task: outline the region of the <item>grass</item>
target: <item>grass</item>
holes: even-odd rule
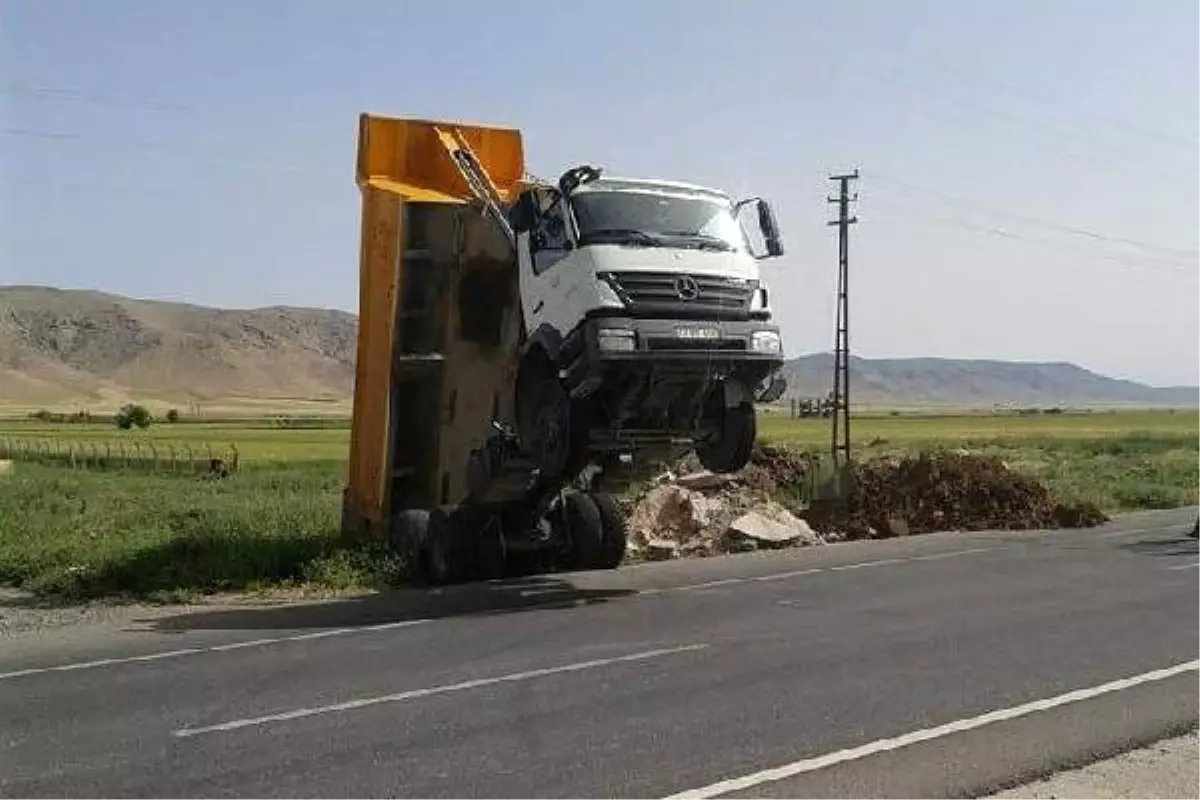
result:
[[[335,591],[383,585],[398,580],[403,566],[393,557],[343,543],[339,534],[340,496],[345,475],[341,462],[308,461],[269,465],[222,480],[138,473],[81,471],[23,463],[0,484],[0,584],[20,587],[41,596],[70,600],[121,596],[177,601],[205,593],[310,585]]]
[[[1090,502],[1108,512],[1170,508],[1200,503],[1200,415],[1195,411],[1140,411],[1027,416],[965,414],[944,416],[880,417],[852,420],[851,433],[857,459],[940,448],[960,448],[999,456],[1014,468],[1044,480],[1058,500],[1069,503]],[[828,420],[765,417],[759,430],[763,438],[774,443],[824,452],[830,447]]]
[[[190,447],[199,454],[207,447],[224,452],[234,445],[243,461],[287,462],[308,461],[321,462],[345,460],[349,444],[349,425],[344,421],[337,427],[284,428],[270,419],[254,419],[179,424],[157,423],[144,430],[120,431],[112,424],[41,423],[27,420],[0,420],[0,441],[58,441],[64,443],[104,445],[122,443],[126,446],[155,444],[160,450],[172,445],[179,449]]]
[[[404,578],[404,565],[386,552],[346,544],[339,535],[340,502],[349,432],[346,428],[283,429],[267,419],[153,426],[145,431],[119,432],[107,425],[45,424],[22,421],[0,422],[0,439],[37,437],[74,441],[146,441],[219,447],[236,444],[242,456],[242,472],[221,481],[183,474],[81,470],[22,463],[0,481],[0,584],[21,587],[45,598],[64,600],[121,597],[174,601],[212,592],[273,590],[287,587],[336,592],[393,585]],[[1180,411],[1014,416],[962,415],[878,416],[855,418],[851,429],[858,458],[944,447],[989,452],[1045,480],[1059,500],[1092,502],[1109,512],[1197,504],[1200,415]],[[821,452],[829,447],[829,420],[796,420],[765,414],[759,430],[767,441]]]

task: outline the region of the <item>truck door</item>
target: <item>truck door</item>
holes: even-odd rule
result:
[[[540,212],[536,223],[531,231],[522,231],[518,236],[518,253],[519,279],[526,331],[531,333],[543,324],[549,324],[565,336],[570,331],[562,329],[562,324],[569,324],[569,311],[564,294],[566,287],[560,264],[572,251],[568,249],[570,240],[561,202],[556,198],[548,207]]]

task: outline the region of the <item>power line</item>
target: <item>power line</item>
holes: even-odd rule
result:
[[[240,170],[260,170],[326,177],[332,177],[332,173],[315,170],[308,166],[301,166],[240,161],[215,157],[159,140],[130,137],[109,138],[71,131],[50,130],[33,128],[0,128],[0,135],[54,142],[70,143],[92,141],[107,143],[123,143],[139,149],[138,155],[142,155],[144,151],[181,155],[193,161],[234,167]]]
[[[207,118],[230,112],[208,109],[197,105],[140,98],[125,98],[69,88],[10,84],[0,86],[0,93],[60,102],[76,102],[108,108],[130,110],[142,110],[189,115],[203,115]],[[267,123],[292,129],[304,130],[308,134],[324,133],[332,137],[333,132],[329,127],[305,120],[245,111],[233,111],[232,116],[260,124]]]
[[[70,132],[52,131],[21,128],[4,128],[0,130],[0,134],[19,137],[55,140],[78,139],[83,138],[81,134]]]
[[[150,100],[130,100],[68,88],[33,86],[9,83],[0,87],[0,93],[13,95],[43,97],[57,100],[74,101],[97,105],[124,108],[139,108],[150,110],[173,112],[195,112],[199,110],[196,106],[184,104]]]
[[[902,204],[886,202],[881,203],[876,199],[872,199],[873,204],[898,211],[906,215],[942,224],[950,225],[986,235],[1083,254],[1089,258],[1112,262],[1129,268],[1156,270],[1165,274],[1196,277],[1198,274],[1196,270],[1178,269],[1182,265],[1161,263],[1141,260],[1131,261],[1128,256],[1121,256],[1109,253],[1093,253],[1074,247],[1064,247],[1061,243],[1020,235],[1003,228],[972,223],[953,218],[918,212]]]
[[[1195,151],[1200,145],[1197,139],[1173,132],[1159,130],[1121,118],[1105,114],[1099,114],[1074,107],[1069,110],[1077,116],[1090,118],[1105,124],[1161,139]],[[1015,84],[1000,79],[993,75],[982,76],[975,72],[975,77],[980,83],[1003,89],[1011,95],[1033,98],[1040,102],[1062,106],[1061,99],[1054,99],[1018,88]],[[960,78],[964,77],[960,67],[950,65],[938,59],[927,58],[923,62],[940,73]]]
[[[870,180],[904,190],[912,191],[940,197],[947,201],[946,205],[957,205],[982,211],[998,216],[1006,217],[1051,229],[1105,242],[1117,243],[1140,248],[1159,251],[1174,257],[1195,260],[1200,252],[1164,246],[1120,236],[1103,233],[1082,227],[1058,223],[1041,218],[984,205],[958,195],[909,183],[885,176],[881,177],[878,173],[872,173]]]

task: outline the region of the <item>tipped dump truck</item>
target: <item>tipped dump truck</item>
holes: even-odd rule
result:
[[[714,471],[734,471],[745,464],[755,437],[754,403],[781,395],[782,344],[757,262],[783,252],[771,208],[759,198],[735,203],[718,191],[684,183],[608,176],[589,166],[570,168],[554,186],[526,178],[522,137],[515,129],[361,115],[356,176],[362,199],[359,322],[349,475],[344,497],[343,525],[349,532],[386,537],[421,565],[435,583],[501,576],[516,559],[583,569],[616,567],[625,553],[624,521],[610,491],[690,448]],[[755,252],[743,217],[749,217],[763,246]]]

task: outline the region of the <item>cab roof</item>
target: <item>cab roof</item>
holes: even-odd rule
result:
[[[730,202],[729,196],[718,190],[703,186],[685,182],[603,175],[600,178],[580,185],[573,193],[582,193],[594,191],[637,191],[697,195],[724,202]]]

